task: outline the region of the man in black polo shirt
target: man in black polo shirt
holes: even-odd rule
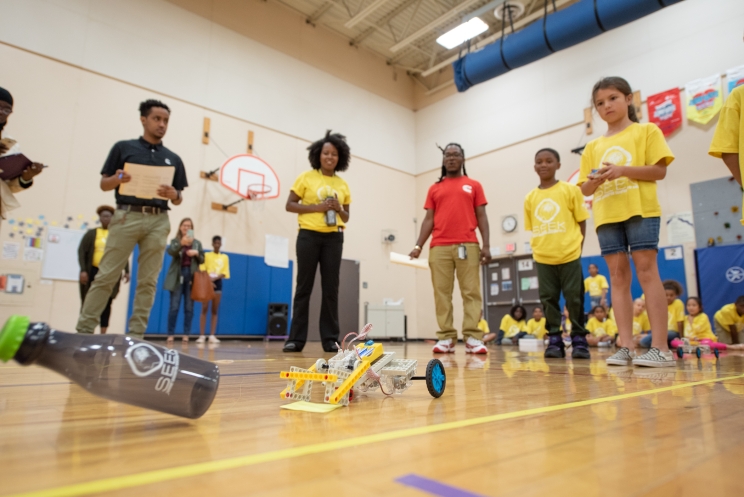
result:
[[[129,322],[128,332],[142,339],[145,331],[156,291],[157,282],[170,229],[168,200],[154,199],[143,199],[119,194],[119,185],[130,181],[132,177],[123,170],[125,163],[153,166],[175,166],[175,173],[172,185],[161,185],[157,194],[169,200],[176,206],[182,202],[181,191],[188,185],[184,166],[180,157],[163,146],[162,139],[166,133],[170,114],[169,108],[158,100],[148,100],[140,104],[140,117],[143,127],[143,136],[135,140],[120,141],[114,145],[102,169],[101,189],[105,191],[116,190],[117,209],[109,224],[109,233],[99,271],[88,292],[77,325],[77,331],[81,333],[93,333],[114,286],[118,281],[135,245],[139,245],[137,284],[132,315]]]

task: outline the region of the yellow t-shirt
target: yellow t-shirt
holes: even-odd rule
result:
[[[650,324],[646,310],[638,316],[633,316],[633,335],[638,335],[642,333],[650,330]]]
[[[485,319],[481,319],[477,324],[477,328],[480,330],[485,334],[486,334],[490,333],[490,329],[488,323]]]
[[[714,320],[722,326],[728,331],[730,326],[735,325],[738,331],[742,331],[744,328],[744,316],[739,316],[734,303],[723,306],[714,316]]]
[[[539,339],[541,339],[547,334],[546,323],[546,318],[544,317],[538,321],[533,318],[528,321],[526,327],[526,332],[534,336]]]
[[[691,324],[690,321],[689,316],[685,317],[684,324],[684,337],[690,339],[710,339],[717,342],[717,338],[712,330],[710,321],[707,315],[701,312],[701,313],[694,317]]]
[[[326,198],[337,196],[339,203],[343,206],[351,203],[351,197],[347,182],[337,175],[330,177],[324,176],[320,170],[311,169],[299,175],[290,190],[299,196],[303,205],[317,205],[323,202]],[[346,227],[339,214],[336,217],[337,226],[328,226],[325,221],[325,212],[298,214],[299,228],[324,233],[336,232]]]
[[[602,289],[610,289],[606,278],[603,275],[599,274],[594,277],[588,276],[584,281],[585,292],[587,292],[593,297],[598,297],[602,295]]]
[[[663,159],[663,163],[668,166],[674,159],[674,155],[669,148],[660,129],[653,123],[634,123],[619,133],[610,137],[600,137],[588,143],[582,154],[578,186],[586,182],[589,174],[604,167],[603,163],[608,162],[620,166],[641,166],[654,165]],[[596,189],[593,199],[593,209],[596,227],[606,224],[625,221],[634,216],[658,217],[662,214],[658,199],[656,181],[636,181],[623,176],[615,180],[605,182]]]
[[[685,320],[685,309],[684,305],[681,300],[675,299],[672,304],[668,305],[668,330],[678,332],[678,322],[681,322]]]
[[[92,264],[94,267],[98,267],[102,259],[105,250],[108,234],[108,230],[103,228],[96,228],[96,236],[94,246],[94,250]]]
[[[742,110],[744,99],[744,86],[739,86],[733,90],[727,99],[720,113],[719,121],[716,128],[708,153],[714,157],[721,158],[723,153],[738,153],[740,172],[744,170],[744,113]],[[744,225],[744,216],[740,222]]]
[[[544,264],[557,265],[577,260],[581,255],[582,238],[579,223],[589,218],[589,214],[584,203],[584,198],[579,188],[564,181],[560,181],[551,187],[546,189],[535,188],[525,197],[524,208],[525,229],[532,232],[530,243],[535,261]]]
[[[200,270],[208,272],[211,276],[224,275],[225,280],[230,278],[229,261],[229,257],[223,253],[207,252],[209,253],[205,253],[205,258],[204,263],[200,265]]]
[[[612,337],[616,335],[618,330],[616,324],[610,319],[606,318],[604,322],[600,322],[597,318],[593,317],[589,319],[586,325],[586,330],[594,335],[594,336],[599,337],[606,335]]]
[[[524,320],[517,321],[508,314],[502,318],[502,320],[499,329],[504,332],[504,336],[507,338],[515,337],[519,332],[526,331],[526,325]]]

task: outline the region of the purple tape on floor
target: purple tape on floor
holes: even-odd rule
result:
[[[485,497],[485,496],[447,485],[427,478],[412,474],[395,479],[395,481],[402,484],[422,491],[430,494],[442,497]]]

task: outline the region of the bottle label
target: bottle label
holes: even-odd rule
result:
[[[147,377],[159,371],[160,375],[155,385],[156,391],[164,392],[169,395],[178,374],[179,358],[178,352],[174,350],[166,350],[163,354],[155,347],[147,343],[138,343],[128,349],[126,353],[125,357],[133,373],[139,377]]]

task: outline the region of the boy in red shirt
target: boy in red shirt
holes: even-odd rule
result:
[[[467,353],[484,354],[488,351],[482,341],[483,333],[478,327],[482,304],[480,288],[480,265],[490,262],[489,227],[486,211],[487,202],[480,183],[467,177],[464,165],[464,151],[459,144],[451,143],[445,147],[441,178],[429,188],[425,204],[426,214],[417,244],[409,255],[413,259],[420,256],[422,246],[431,234],[429,262],[434,290],[437,319],[440,329],[437,333],[439,340],[432,350],[436,353],[447,353],[454,352],[458,332],[453,326],[452,294],[456,274],[463,300],[464,312],[462,331]],[[483,239],[483,246],[480,250],[475,230],[477,226]]]

